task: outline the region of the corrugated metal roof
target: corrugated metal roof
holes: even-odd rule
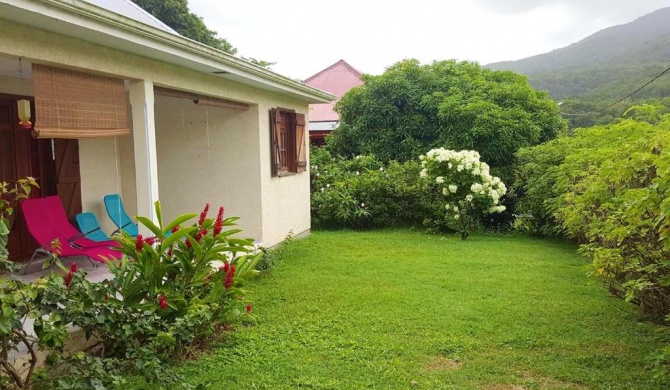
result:
[[[331,93],[339,97],[341,97],[352,88],[358,86],[363,85],[361,78],[361,73],[343,60],[341,60],[336,63],[305,80],[304,83],[315,88]],[[310,122],[339,121],[339,116],[333,109],[336,102],[327,104],[311,104],[309,115]]]
[[[83,0],[85,1],[107,10],[126,17],[159,29],[175,34],[179,35],[177,32],[131,1],[129,0]]]

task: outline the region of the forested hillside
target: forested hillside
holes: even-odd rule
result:
[[[537,89],[548,90],[554,99],[564,99],[574,97],[583,97],[592,100],[605,100],[619,98],[626,95],[670,66],[670,8],[665,8],[642,17],[630,23],[605,29],[569,46],[522,60],[490,64],[485,67],[498,70],[508,69],[528,76],[531,85]],[[640,92],[634,98],[656,98],[670,95],[670,73]]]

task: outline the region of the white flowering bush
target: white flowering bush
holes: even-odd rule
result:
[[[424,156],[420,156],[422,169],[419,176],[433,181],[439,185],[446,201],[445,207],[447,219],[450,219],[459,230],[462,238],[466,239],[469,234],[478,224],[481,214],[502,213],[506,207],[499,202],[508,190],[505,185],[498,177],[490,175],[488,163],[480,161],[480,153],[470,150],[457,151],[441,148],[431,150]]]

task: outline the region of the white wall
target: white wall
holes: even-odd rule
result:
[[[107,234],[111,234],[116,228],[107,215],[102,198],[108,194],[118,193],[124,196],[122,189],[122,173],[118,158],[119,142],[120,138],[130,138],[130,136],[117,137],[86,139],[79,139],[79,149],[82,202],[82,211],[87,212],[94,212],[102,228]]]
[[[238,216],[240,227],[245,231],[242,236],[262,240],[260,170],[257,153],[258,137],[258,122],[257,107],[253,106],[246,111],[196,105],[189,100],[157,96],[155,108],[158,161],[159,191],[165,220],[187,212],[200,212],[207,202],[211,205],[210,216],[214,216],[220,206],[225,206],[225,217]]]
[[[278,107],[293,109],[298,113],[308,114],[308,108],[305,104],[278,96],[274,96],[274,98],[263,102],[259,107],[259,129],[260,141],[258,145],[260,157],[263,217],[263,245],[272,246],[282,241],[290,231],[295,235],[307,232],[311,228],[310,213],[310,189],[309,170],[291,176],[277,177],[271,177],[270,132],[269,110]],[[305,137],[306,143],[308,138],[306,133]]]

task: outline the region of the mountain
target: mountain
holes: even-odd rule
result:
[[[593,99],[615,99],[626,95],[670,66],[670,7],[658,10],[629,23],[604,29],[574,44],[543,54],[516,61],[509,61],[490,64],[485,67],[496,70],[510,70],[527,75],[530,83],[537,89],[547,90],[555,100],[573,97],[587,97]],[[638,97],[661,97],[670,95],[670,74],[667,74],[640,92]]]

